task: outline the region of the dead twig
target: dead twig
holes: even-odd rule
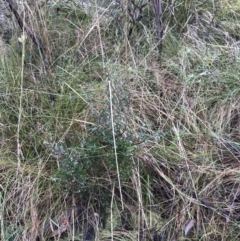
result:
[[[163,21],[163,13],[162,4],[162,0],[152,0],[153,8],[154,14],[155,12],[156,19],[156,23],[158,42],[158,46],[157,44],[158,50],[158,60],[161,67],[162,51],[163,41],[164,29],[168,20],[170,16],[170,13],[169,13],[164,22]],[[169,11],[171,13],[174,8],[174,6],[176,2],[176,0],[174,0],[172,4],[168,7]]]
[[[15,3],[11,0],[4,0],[7,2],[10,9],[13,13],[16,18],[19,25],[22,30],[24,30],[34,43],[39,49],[42,56],[44,60],[44,64],[46,68],[48,67],[50,63],[49,62],[48,57],[46,53],[44,45],[41,40],[41,39],[37,37],[35,33],[27,24],[24,20],[22,16],[19,14]]]

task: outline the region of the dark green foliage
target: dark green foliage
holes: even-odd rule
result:
[[[116,164],[114,148],[111,130],[107,129],[103,130],[99,129],[89,128],[88,132],[88,136],[76,147],[72,147],[67,149],[63,154],[59,161],[60,166],[59,171],[55,174],[54,179],[62,185],[63,184],[68,191],[79,192],[87,192],[93,189],[91,186],[95,183],[88,180],[92,178],[101,178],[105,177],[108,172],[114,174],[110,178],[116,179]],[[131,170],[131,163],[130,159],[131,155],[130,151],[131,147],[130,143],[122,137],[116,139],[117,145],[117,154],[119,165],[121,179],[126,181],[129,177]]]

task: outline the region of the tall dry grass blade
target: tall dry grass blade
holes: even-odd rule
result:
[[[162,4],[162,0],[153,0],[153,7],[156,17],[156,24],[158,40],[158,60],[161,67],[162,52],[162,48],[163,34],[164,30],[163,19],[162,20],[163,15]]]
[[[124,210],[124,206],[122,193],[121,182],[119,168],[118,157],[117,152],[117,148],[115,134],[114,121],[114,117],[112,101],[112,94],[111,83],[109,80],[109,91],[110,105],[111,119],[112,129],[112,133],[114,146],[114,150],[116,166],[117,175],[119,187],[120,196],[122,208],[122,210]]]

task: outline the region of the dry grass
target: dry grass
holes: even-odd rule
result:
[[[28,38],[25,44],[16,43],[19,30],[14,34],[5,56],[1,58],[0,68],[1,94],[0,98],[1,132],[0,175],[0,212],[1,240],[85,240],[94,226],[95,240],[170,240],[239,240],[240,200],[239,171],[240,149],[239,138],[240,96],[238,75],[239,69],[239,37],[237,33],[239,19],[237,6],[220,0],[217,7],[213,4],[197,5],[192,1],[182,1],[171,7],[166,1],[164,10],[165,27],[161,67],[159,63],[154,20],[151,7],[145,7],[142,20],[131,25],[129,13],[137,19],[139,14],[129,0],[129,12],[121,5],[107,4],[100,7],[94,1],[87,13],[77,4],[60,2],[55,4],[37,5],[25,4],[22,10],[29,25],[43,41],[51,64],[47,66],[40,51]],[[127,38],[128,29],[132,28],[131,36]],[[98,224],[97,213],[101,218]]]

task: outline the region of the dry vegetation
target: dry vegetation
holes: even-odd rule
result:
[[[25,36],[11,12],[12,34],[8,45],[1,39],[0,50],[4,49],[0,64],[0,117],[1,148],[0,160],[0,241],[27,240],[94,240],[90,234],[95,233],[95,240],[181,241],[193,240],[210,241],[239,240],[240,222],[240,104],[239,74],[240,70],[240,34],[239,2],[225,0],[200,2],[191,0],[167,1],[162,2],[164,29],[160,67],[158,41],[156,30],[156,20],[151,3],[144,5],[142,0],[101,3],[92,0],[88,9],[86,3],[78,4],[71,1],[37,1],[36,5],[26,0],[17,10],[44,45],[44,52],[35,45],[29,36],[26,40],[21,35]],[[135,6],[143,6],[141,10]]]

